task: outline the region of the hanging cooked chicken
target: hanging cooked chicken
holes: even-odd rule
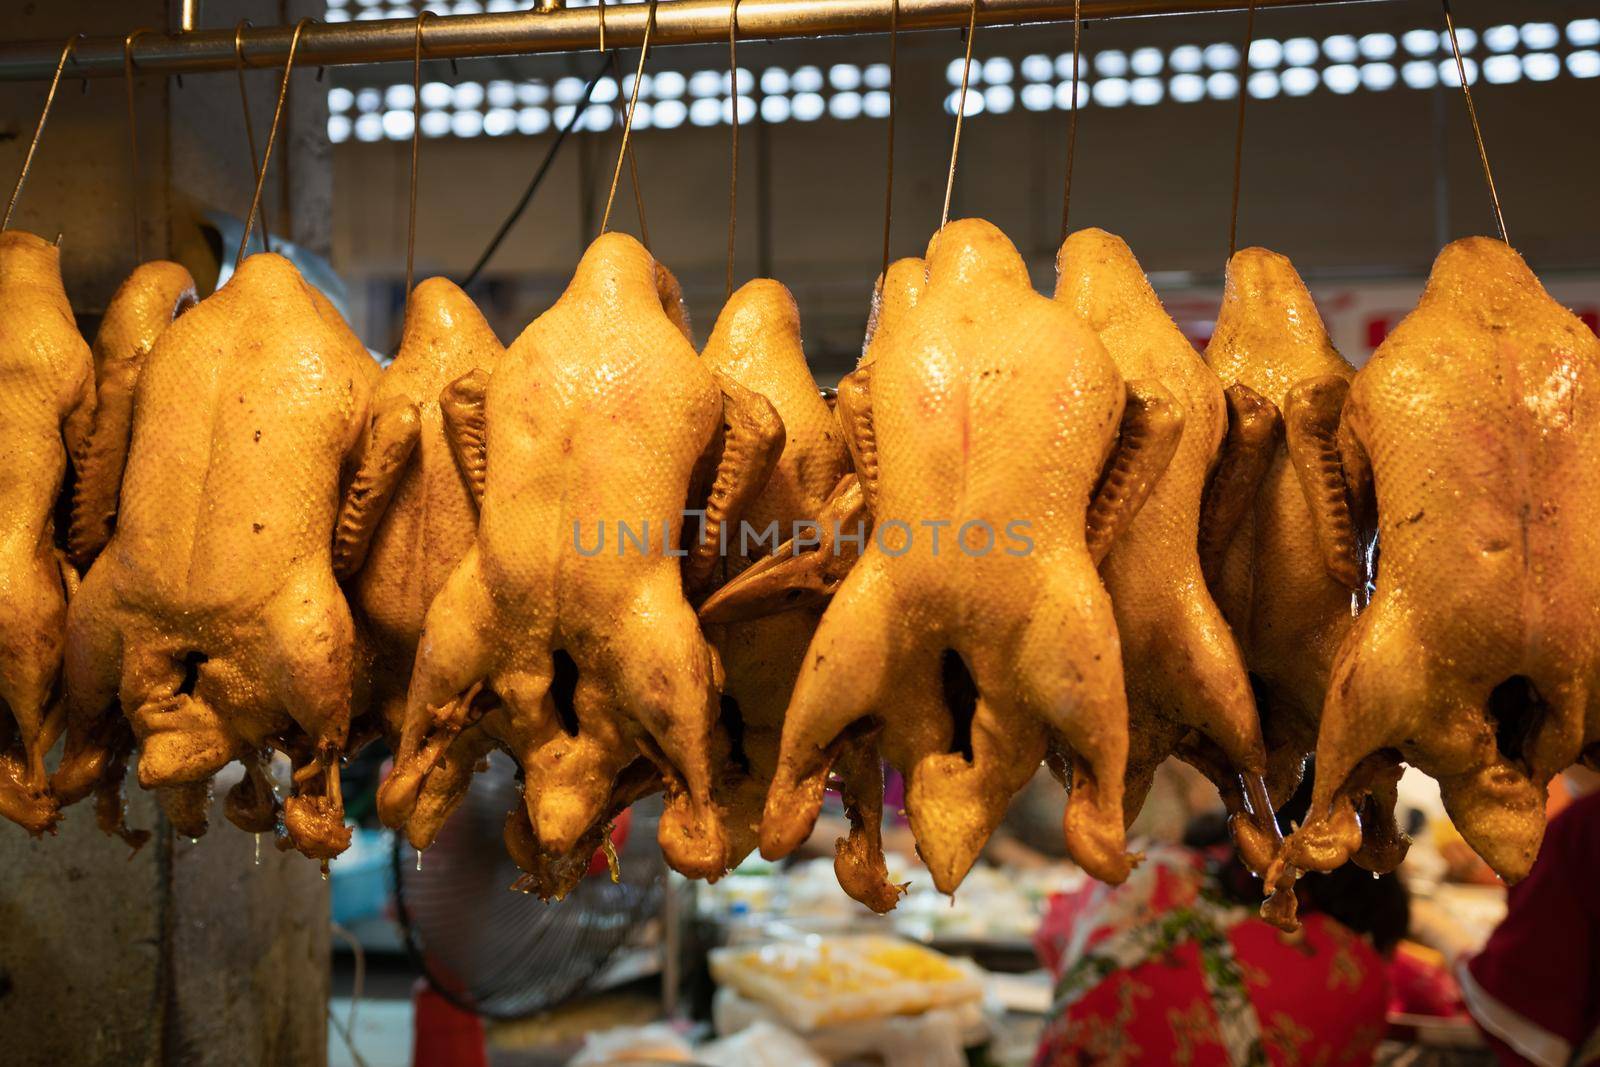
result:
[[[446,386],[475,370],[492,370],[505,351],[473,301],[449,280],[435,276],[418,284],[407,304],[402,339],[394,360],[384,371],[374,395],[377,405],[407,401],[418,408],[421,427],[416,447],[373,538],[365,563],[350,584],[352,603],[370,638],[374,657],[372,707],[378,721],[371,725],[397,741],[403,724],[405,696],[427,608],[475,538],[478,516],[467,473],[457,462],[448,443],[439,398]]]
[[[326,859],[348,846],[338,776],[353,707],[360,699],[351,614],[336,579],[355,572],[418,434],[417,410],[407,402],[371,403],[378,368],[332,306],[282,257],[264,253],[247,259],[225,285],[163,332],[141,370],[115,530],[70,607],[67,657],[68,741],[54,787],[67,804],[94,788],[115,752],[119,703],[140,745],[139,782],[160,791],[168,814],[180,828],[203,824],[205,790],[212,775],[230,761],[243,760],[248,775],[228,796],[228,816],[239,826],[260,832],[276,826],[277,802],[262,763],[268,748],[287,752],[294,769],[294,792],[281,811],[288,839],[306,855]]]
[[[1023,262],[1004,235],[986,222],[965,219],[936,234],[927,260],[901,269],[925,274],[923,284],[908,286],[890,276],[863,367],[840,386],[841,414],[876,525],[872,541],[831,602],[804,661],[787,713],[780,761],[761,827],[763,855],[783,856],[810,835],[830,766],[845,744],[877,729],[882,752],[907,776],[906,812],[936,886],[949,893],[959,884],[1014,795],[1053,746],[1071,762],[1072,791],[1063,826],[1069,851],[1087,871],[1113,882],[1127,875],[1121,804],[1128,723],[1115,622],[1093,561],[1135,514],[1175,448],[1182,416],[1160,386],[1124,382],[1097,339],[1063,306],[1034,294]]]
[[[10,230],[0,232],[0,457],[0,625],[0,814],[37,834],[53,825],[57,811],[49,793],[44,758],[61,730],[60,686],[67,600],[78,577],[56,544],[55,512],[69,458],[81,456],[94,409],[92,357],[76,326],[61,278],[58,247],[32,234]]]
[[[710,368],[770,400],[784,423],[784,449],[762,493],[749,504],[737,541],[731,541],[723,562],[723,578],[734,577],[759,561],[789,590],[789,568],[830,561],[831,553],[794,554],[795,539],[817,548],[839,528],[848,536],[864,535],[866,516],[842,432],[810,373],[800,341],[800,316],[788,289],[770,280],[757,280],[735,292],[718,319],[702,356]],[[733,762],[716,790],[727,812],[730,866],[738,863],[758,845],[763,806],[777,767],[784,715],[803,658],[822,613],[820,590],[803,605],[772,616],[718,623],[714,605],[700,616],[723,664],[723,722],[734,738]],[[865,800],[850,807],[860,827],[838,843],[835,863],[845,884],[854,886],[880,910],[888,910],[899,895],[883,867],[882,850],[861,838],[874,837],[882,817],[883,777],[874,748],[870,754],[870,781],[852,779],[848,787]],[[867,855],[864,870],[855,859]]]
[[[390,826],[406,825],[419,811],[417,799],[463,729],[477,730],[508,750],[524,771],[526,803],[507,818],[507,847],[529,875],[526,886],[546,897],[562,895],[576,883],[612,817],[636,797],[664,782],[667,800],[658,835],[669,863],[690,876],[715,877],[726,868],[727,841],[711,795],[712,767],[721,765],[714,658],[685,594],[709,585],[722,538],[762,486],[783,444],[782,425],[768,402],[707,368],[691,347],[676,284],[636,240],[613,232],[591,244],[564,296],[523,333],[491,378],[479,372],[452,385],[444,398],[445,420],[483,502],[477,538],[428,611],[395,767],[380,791],[380,813]],[[686,529],[685,508],[706,499],[704,529]]]
[[[1254,485],[1241,484],[1231,472],[1244,468],[1260,471],[1274,440],[1274,417],[1267,405],[1245,385],[1234,384],[1227,393],[1165,311],[1125,241],[1100,229],[1086,229],[1070,236],[1059,251],[1056,294],[1095,332],[1125,378],[1158,380],[1183,405],[1183,435],[1171,462],[1139,514],[1111,547],[1100,568],[1116,617],[1129,705],[1129,755],[1124,804],[1129,822],[1139,811],[1159,763],[1176,753],[1185,755],[1214,780],[1233,814],[1233,829],[1246,864],[1264,873],[1280,842],[1263,780],[1265,757],[1254,700],[1242,656],[1203,579],[1198,552],[1202,497],[1214,473],[1220,473],[1217,491],[1248,495]],[[1235,432],[1219,460],[1231,413]]]
[[[1273,448],[1267,468],[1218,478],[1208,499],[1200,534],[1201,561],[1209,585],[1242,650],[1254,682],[1268,759],[1268,788],[1275,805],[1293,794],[1312,749],[1334,655],[1353,618],[1352,592],[1360,580],[1348,567],[1331,573],[1319,549],[1313,527],[1313,509],[1321,504],[1303,488],[1289,453],[1301,447],[1295,426],[1285,425],[1286,448]],[[1224,298],[1204,359],[1226,387],[1244,386],[1279,410],[1292,389],[1309,379],[1348,378],[1355,372],[1334,348],[1305,284],[1285,257],[1259,247],[1239,250],[1228,264]],[[1256,424],[1272,422],[1270,411],[1255,413]]]
[[[1437,259],[1421,300],[1346,389],[1341,378],[1307,384],[1301,406],[1318,459],[1301,470],[1328,506],[1317,511],[1319,542],[1333,567],[1352,567],[1374,495],[1381,555],[1373,600],[1339,651],[1317,745],[1315,793],[1307,821],[1285,848],[1291,865],[1315,870],[1336,867],[1371,842],[1371,820],[1392,819],[1393,781],[1401,758],[1438,779],[1445,808],[1470,845],[1508,882],[1527,874],[1542,838],[1547,782],[1583,754],[1600,763],[1600,736],[1591,717],[1600,675],[1600,595],[1593,563],[1600,551],[1600,393],[1600,340],[1548,295],[1517,253],[1496,239],[1472,238],[1449,245]]]

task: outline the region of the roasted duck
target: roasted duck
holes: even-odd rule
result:
[[[863,365],[840,386],[840,411],[876,526],[871,542],[830,603],[806,656],[786,716],[780,760],[762,824],[762,852],[781,857],[806,839],[815,821],[830,766],[850,742],[877,730],[880,749],[907,777],[907,814],[937,888],[949,893],[959,884],[1012,797],[1053,747],[1071,769],[1072,793],[1063,825],[1069,850],[1086,871],[1113,882],[1127,875],[1122,812],[1127,716],[1115,622],[1094,561],[1131,519],[1175,448],[1182,414],[1159,386],[1124,382],[1101,345],[1065,306],[1034,294],[1023,262],[1004,235],[986,222],[965,219],[936,234],[927,259],[891,269]]]
[[[201,827],[210,776],[233,759],[244,761],[248,776],[228,795],[228,815],[238,826],[259,832],[276,827],[278,805],[262,763],[268,748],[287,752],[294,769],[294,792],[281,809],[288,840],[308,856],[327,859],[348,845],[339,786],[339,767],[352,714],[365,700],[363,672],[356,670],[352,617],[337,580],[356,571],[420,429],[417,412],[407,401],[373,405],[377,366],[332,306],[281,256],[262,254],[247,258],[227,283],[161,334],[140,373],[114,533],[70,606],[67,645],[68,738],[54,784],[64,803],[82,797],[113,769],[124,715],[140,745],[139,782],[161,792],[165,809],[182,833]]]
[[[1242,468],[1263,471],[1274,436],[1275,414],[1246,386],[1235,383],[1225,401],[1223,387],[1166,313],[1125,241],[1099,229],[1086,229],[1070,236],[1059,251],[1056,294],[1095,332],[1124,378],[1158,380],[1184,410],[1183,435],[1171,462],[1142,509],[1110,549],[1099,569],[1115,613],[1129,707],[1129,752],[1124,804],[1128,822],[1138,813],[1160,762],[1181,753],[1214,779],[1234,816],[1233,827],[1243,858],[1256,872],[1266,872],[1280,841],[1263,780],[1265,757],[1258,718],[1242,654],[1203,580],[1199,556],[1202,498],[1215,471],[1224,478],[1212,492],[1214,515],[1217,491],[1248,497],[1256,486],[1228,475]],[[1235,433],[1228,437],[1229,453],[1219,460],[1232,411]]]
[[[476,370],[492,370],[505,351],[473,301],[450,281],[435,276],[418,285],[408,301],[400,346],[394,360],[384,371],[375,392],[376,404],[411,403],[418,409],[421,427],[416,447],[373,538],[365,563],[350,584],[351,600],[373,650],[371,707],[378,720],[371,725],[397,743],[403,723],[406,692],[427,608],[474,540],[479,516],[466,473],[457,462],[448,443],[439,397],[447,385]]]
[[[1285,447],[1275,447],[1254,494],[1247,490],[1258,474],[1219,477],[1200,530],[1202,567],[1212,592],[1241,647],[1254,684],[1267,753],[1268,789],[1274,805],[1281,805],[1296,789],[1313,747],[1335,652],[1355,617],[1352,596],[1359,579],[1347,569],[1332,574],[1316,541],[1312,511],[1321,501],[1309,496],[1290,457],[1291,451],[1304,451],[1297,426],[1285,425]],[[1228,389],[1242,385],[1280,411],[1292,389],[1310,379],[1349,378],[1355,371],[1334,349],[1309,292],[1287,258],[1259,247],[1237,251],[1228,265],[1224,298],[1204,359]],[[1256,413],[1256,422],[1272,422],[1270,410]]]
[[[524,771],[526,803],[507,818],[506,845],[529,876],[524,887],[551,898],[574,886],[615,814],[641,794],[664,783],[667,798],[658,836],[669,863],[690,876],[715,877],[726,868],[727,840],[711,794],[712,768],[722,765],[714,658],[685,593],[708,585],[718,560],[718,543],[762,486],[783,443],[782,426],[769,403],[709,369],[692,349],[676,284],[635,239],[613,232],[591,244],[565,294],[524,332],[491,377],[480,372],[452,384],[443,401],[446,424],[482,501],[477,538],[428,610],[394,770],[379,792],[383,820],[427,841],[431,829],[412,820],[450,807],[437,793],[426,810],[418,802],[464,729],[507,749]],[[702,538],[685,537],[685,508],[708,497]],[[453,790],[466,789],[468,776],[444,763]]]
[[[793,537],[797,523],[830,523],[826,505],[847,474],[849,460],[841,429],[810,372],[802,349],[798,311],[790,293],[778,282],[763,279],[750,282],[732,295],[717,321],[701,357],[710,369],[771,401],[785,427],[785,445],[770,478],[746,510],[742,529],[730,532],[730,543],[718,569],[724,582],[761,560],[788,562],[774,550]],[[730,865],[735,865],[757,847],[762,807],[776,767],[784,712],[802,659],[820,618],[821,604],[762,618],[707,626],[705,631],[720,655],[725,677],[721,700],[723,721],[734,741],[730,765],[716,791],[726,810]],[[820,528],[810,540],[820,544]]]
[[[70,457],[81,457],[94,409],[93,364],[89,348],[79,335],[61,278],[58,247],[34,235],[10,229],[0,233],[0,457],[0,624],[0,813],[38,835],[53,825],[57,809],[49,793],[44,758],[61,731],[60,687],[67,602],[78,576],[56,544],[55,511]]]
[[[1551,298],[1515,251],[1497,240],[1474,238],[1451,243],[1438,257],[1421,300],[1345,390],[1343,378],[1310,384],[1303,405],[1318,459],[1301,470],[1326,505],[1315,512],[1319,542],[1333,567],[1352,568],[1375,498],[1380,554],[1373,600],[1339,650],[1318,739],[1314,799],[1306,822],[1285,848],[1291,866],[1329,870],[1351,857],[1371,865],[1374,822],[1387,842],[1401,758],[1438,779],[1447,811],[1470,845],[1508,882],[1528,873],[1543,834],[1547,782],[1587,751],[1591,763],[1600,757],[1594,712],[1600,651],[1594,509],[1600,506],[1600,392],[1600,343],[1581,321]],[[1376,859],[1397,862],[1399,849],[1389,848]]]

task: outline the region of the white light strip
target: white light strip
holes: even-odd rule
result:
[[[1326,38],[1257,39],[1251,43],[1246,89],[1253,98],[1300,97],[1322,90],[1340,94],[1460,85],[1447,36],[1433,29],[1416,29],[1399,34],[1334,35]],[[1169,49],[1102,50],[1084,55],[1078,106],[1120,107],[1237,99],[1240,55],[1237,45],[1222,42]],[[564,125],[586,84],[570,75],[553,81],[430,82],[422,85],[422,132],[425,137],[536,135]],[[887,64],[839,64],[738,71],[740,123],[760,117],[769,123],[885,117],[889,109]],[[1600,17],[1559,24],[1543,22],[1457,30],[1469,84],[1600,78]],[[974,59],[966,115],[1071,109],[1071,54]],[[726,70],[646,73],[641,82],[635,128],[672,129],[682,125],[714,126],[731,120]],[[329,135],[332,142],[408,139],[412,134],[412,89],[408,84],[329,89]],[[604,132],[616,122],[615,101],[632,93],[633,75],[618,83],[608,76],[598,82],[579,129]],[[376,0],[328,0],[327,21],[382,17],[414,17],[416,5]],[[527,9],[529,0],[439,0],[424,6],[441,14]],[[945,111],[954,112],[962,74],[962,60],[950,61]],[[568,0],[570,6],[593,5],[597,0]]]

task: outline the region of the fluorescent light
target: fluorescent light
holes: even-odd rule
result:
[[[1205,81],[1196,74],[1178,74],[1172,78],[1169,87],[1172,98],[1176,101],[1182,103],[1193,103],[1205,97]]]
[[[478,136],[482,131],[483,117],[480,113],[473,111],[457,111],[451,115],[451,130],[456,137],[469,138]]]
[[[1277,67],[1283,60],[1284,49],[1282,43],[1273,39],[1256,39],[1250,45],[1249,64],[1254,69],[1271,69]]]
[[[1567,26],[1567,34],[1569,42],[1574,46],[1585,47],[1600,45],[1600,19],[1591,18],[1571,21]]]
[[[793,99],[791,105],[791,113],[796,120],[806,122],[813,121],[821,117],[825,109],[824,102],[819,94],[812,92],[804,92],[796,95]]]
[[[869,89],[887,89],[891,79],[891,73],[888,64],[879,63],[868,65],[863,72],[863,82]]]
[[[1430,89],[1438,83],[1438,75],[1435,67],[1432,63],[1422,60],[1415,60],[1405,63],[1402,69],[1402,77],[1409,88],[1420,90]]]
[[[1556,55],[1546,52],[1539,52],[1525,55],[1522,60],[1524,73],[1530,80],[1542,82],[1549,81],[1559,76],[1562,64]]]
[[[1186,73],[1198,72],[1203,64],[1203,52],[1198,46],[1190,45],[1182,45],[1173,49],[1168,57],[1169,65],[1174,71]]]
[[[504,108],[513,106],[516,101],[515,86],[508,80],[495,80],[488,83],[486,87],[486,97],[490,107]],[[398,106],[409,106],[409,104]],[[404,87],[409,90],[409,86]]]
[[[1486,47],[1492,52],[1509,52],[1515,50],[1519,43],[1519,32],[1517,26],[1506,24],[1491,27],[1484,31],[1483,38]]]
[[[1341,34],[1328,37],[1322,43],[1322,51],[1327,58],[1335,63],[1351,63],[1358,57],[1359,51],[1357,43],[1353,36],[1346,34]]]
[[[1317,44],[1313,39],[1306,37],[1298,37],[1284,41],[1283,52],[1283,62],[1291,67],[1299,67],[1308,66],[1317,61],[1320,55],[1320,51]]]
[[[1140,76],[1152,76],[1161,73],[1165,62],[1163,53],[1160,49],[1152,47],[1142,47],[1133,51],[1130,58],[1131,67],[1134,73]]]
[[[1396,69],[1389,63],[1367,63],[1360,68],[1360,75],[1362,84],[1368,91],[1386,91],[1394,87],[1397,80]]]
[[[1013,80],[1014,70],[1012,62],[1009,58],[1002,56],[996,56],[985,60],[982,65],[983,80],[990,85],[1003,85],[1008,84]]]
[[[1440,35],[1433,30],[1415,29],[1405,33],[1401,39],[1403,46],[1410,55],[1421,57],[1427,57],[1432,55],[1440,48]]]
[[[1460,88],[1460,78],[1454,58],[1438,63],[1439,80],[1452,88]],[[1465,71],[1467,82],[1469,86],[1477,84],[1478,78],[1478,66],[1475,60],[1464,57],[1462,65]]]
[[[1360,86],[1361,80],[1358,70],[1351,64],[1337,64],[1326,68],[1323,72],[1323,80],[1327,87],[1334,92],[1342,95],[1352,93]]]
[[[347,116],[340,114],[334,114],[329,116],[328,127],[328,135],[331,143],[342,143],[350,138],[352,127],[351,121]]]
[[[1093,58],[1093,70],[1102,77],[1115,78],[1122,78],[1128,72],[1128,60],[1126,54],[1117,50],[1107,50],[1096,53]]]
[[[1524,44],[1529,50],[1540,51],[1556,48],[1559,44],[1561,35],[1557,25],[1547,22],[1537,22],[1523,25],[1521,29],[1521,36]]]
[[[982,92],[969,86],[965,99],[963,115],[969,117],[982,113],[984,109],[984,103]],[[945,102],[945,109],[947,113],[954,114],[961,97],[959,88],[949,92]]]
[[[686,90],[687,80],[681,72],[670,70],[663,70],[655,75],[652,86],[652,99],[675,99],[681,97]]]
[[[1279,95],[1281,88],[1280,80],[1277,74],[1270,71],[1259,71],[1249,76],[1248,87],[1251,96],[1257,99],[1270,99]]]
[[[688,92],[693,97],[708,98],[720,95],[725,92],[725,73],[718,70],[698,70],[688,77]],[[691,121],[694,110],[691,106]]]
[[[1236,98],[1238,94],[1238,79],[1234,73],[1226,71],[1219,71],[1210,75],[1206,80],[1207,94],[1216,100],[1230,100]]]
[[[366,87],[356,92],[355,101],[357,109],[364,113],[376,112],[382,107],[382,92],[375,87]]]
[[[502,108],[491,109],[483,118],[483,132],[487,135],[493,137],[504,136],[514,131],[516,126],[516,114],[513,110]]]
[[[1164,96],[1165,86],[1161,79],[1152,77],[1134,79],[1130,85],[1130,98],[1134,104],[1142,106],[1150,106],[1159,103]]]
[[[1519,80],[1522,73],[1522,61],[1515,55],[1496,54],[1486,58],[1483,64],[1484,77],[1490,84],[1509,84]]]
[[[602,104],[610,104],[618,99],[619,89],[617,82],[612,77],[602,77],[595,85],[590,98],[592,102]]]
[[[841,120],[851,120],[859,117],[862,109],[861,94],[851,91],[835,93],[828,102],[828,111],[833,118]]]
[[[1051,110],[1055,104],[1054,91],[1051,86],[1045,84],[1034,83],[1023,86],[1020,96],[1023,107],[1030,111],[1040,112]]]
[[[884,90],[874,90],[864,94],[863,105],[864,113],[872,118],[879,119],[885,118],[890,114],[891,102],[889,93]],[[1038,85],[1031,88],[1046,88]]]
[[[1023,78],[1029,82],[1046,82],[1052,79],[1054,72],[1054,65],[1049,56],[1037,54],[1025,57],[1021,62],[1020,67]],[[1070,77],[1070,56],[1069,65],[1068,77]]]
[[[1006,113],[1013,109],[1015,102],[1015,93],[1008,84],[990,85],[983,91],[985,110],[991,113]]]
[[[1362,57],[1371,60],[1387,60],[1394,56],[1397,50],[1397,42],[1392,35],[1385,33],[1369,33],[1361,37],[1358,42],[1358,47]]]
[[[389,140],[400,140],[410,138],[414,127],[412,111],[406,110],[390,110],[383,113],[382,122],[383,133]]]
[[[1303,96],[1308,94],[1316,88],[1319,80],[1316,70],[1306,67],[1293,67],[1282,72],[1281,83],[1283,91],[1291,96]]]
[[[542,133],[549,127],[550,122],[549,113],[542,107],[523,107],[518,111],[517,124],[518,132],[524,135],[532,136]],[[424,126],[426,133],[426,122]]]
[[[1132,91],[1128,82],[1119,78],[1108,78],[1095,81],[1092,87],[1092,98],[1097,105],[1108,107],[1118,107],[1127,103]]]
[[[687,107],[679,100],[661,100],[656,103],[653,109],[652,122],[653,127],[659,129],[670,129],[675,128],[683,123],[687,117]]]
[[[692,102],[689,109],[689,119],[693,125],[705,127],[715,125],[722,121],[722,110],[719,100],[709,97],[702,97]],[[691,93],[693,88],[691,78]]]
[[[806,93],[815,94],[822,90],[824,82],[820,69],[814,66],[803,66],[792,73],[790,80],[792,91],[796,93]],[[957,79],[961,75],[957,71]]]
[[[328,93],[328,105],[331,113],[340,114],[349,110],[354,105],[354,93],[346,87],[332,87]]]
[[[544,105],[551,96],[549,86],[541,81],[525,81],[517,85],[516,95],[519,104],[525,107]],[[427,103],[427,87],[424,86],[424,102]]]
[[[451,103],[457,110],[475,110],[481,106],[485,94],[483,84],[475,82],[461,82],[454,87],[451,94]]]
[[[785,70],[775,67],[770,67],[763,71],[760,80],[762,92],[769,97],[787,94],[790,88],[790,79],[788,74]],[[787,118],[787,108],[784,114]]]
[[[761,103],[761,114],[764,121],[770,123],[780,123],[788,120],[790,116],[790,105],[788,99],[783,96],[765,96]]]
[[[1588,79],[1600,76],[1600,52],[1593,50],[1583,50],[1570,53],[1567,58],[1567,66],[1570,74],[1574,77]]]
[[[862,73],[860,68],[851,64],[833,64],[828,71],[828,82],[834,89],[842,91],[853,91],[860,87],[862,79]]]
[[[438,138],[448,135],[451,129],[451,118],[449,112],[442,110],[432,110],[423,112],[421,123],[421,129],[424,136],[430,138]]]

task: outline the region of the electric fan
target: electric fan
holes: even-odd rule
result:
[[[435,990],[458,1007],[492,1019],[520,1019],[583,992],[633,934],[661,909],[665,867],[655,838],[661,800],[655,796],[633,805],[612,835],[621,877],[613,883],[603,857],[592,863],[588,874],[564,900],[548,902],[509,889],[522,873],[506,852],[501,835],[507,812],[523,802],[512,760],[495,751],[487,770],[477,775],[470,792],[417,864],[417,853],[397,834],[393,855],[398,918],[409,953]]]

